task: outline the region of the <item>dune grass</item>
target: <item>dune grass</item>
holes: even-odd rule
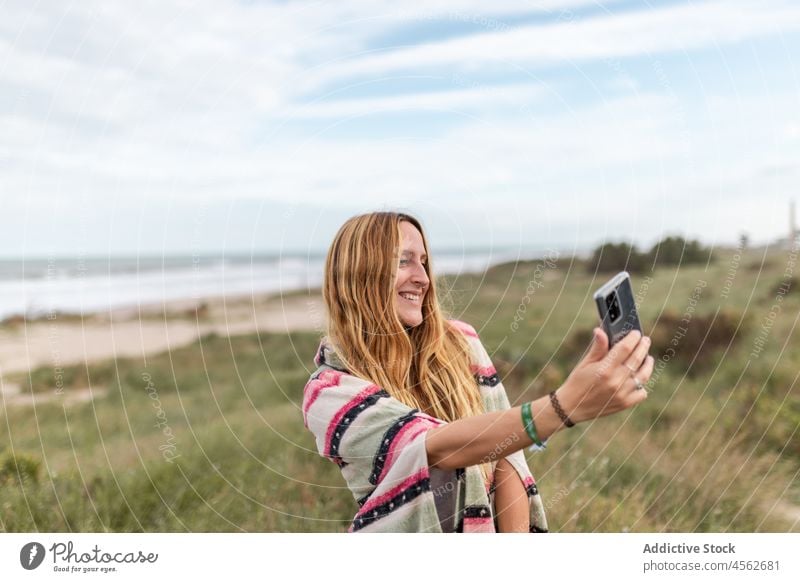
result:
[[[64,369],[65,391],[92,389],[101,394],[92,401],[65,406],[57,399],[32,407],[14,406],[2,411],[4,439],[0,440],[0,528],[4,531],[241,531],[322,532],[344,531],[357,508],[335,465],[320,458],[300,412],[303,386],[312,370],[318,335],[311,332],[227,337],[209,336],[191,345],[142,360],[124,359]],[[800,289],[792,286],[776,300],[786,267],[786,253],[746,254],[731,275],[732,252],[716,251],[717,260],[707,266],[667,268],[634,277],[634,290],[640,295],[642,319],[660,364],[649,399],[635,410],[588,423],[555,436],[544,453],[526,453],[540,487],[552,531],[800,531],[800,525],[787,509],[800,506],[800,433],[799,351],[795,328],[800,307]],[[450,314],[475,326],[494,360],[513,403],[536,397],[560,385],[583,353],[596,320],[591,294],[607,277],[590,273],[580,261],[562,257],[549,267],[538,261],[500,265],[483,274],[440,280]],[[16,380],[35,393],[53,391],[54,370],[43,368]],[[685,328],[670,359],[666,356],[680,326]],[[692,306],[691,300],[702,280],[701,293]],[[691,304],[691,318],[680,323]],[[777,301],[781,312],[771,316]]]

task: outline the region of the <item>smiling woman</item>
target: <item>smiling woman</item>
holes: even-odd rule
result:
[[[445,318],[438,302],[426,237],[419,221],[404,213],[378,212],[349,218],[336,235],[327,256],[322,293],[327,307],[327,331],[313,360],[318,367],[305,386],[303,405],[304,425],[314,434],[319,454],[337,464],[359,507],[348,531],[433,532],[547,532],[542,500],[521,449],[534,443],[543,448],[545,439],[566,426],[629,407],[646,398],[646,391],[637,391],[630,374],[637,372],[640,382],[646,382],[652,369],[652,358],[645,359],[648,343],[632,332],[609,353],[606,336],[597,328],[591,349],[561,389],[535,401],[511,409],[504,387],[475,329],[465,322]]]
[[[426,270],[427,262],[427,255],[425,251],[425,245],[420,231],[409,221],[405,220],[400,222],[400,228],[402,236],[401,256],[395,285],[399,298],[397,307],[398,315],[403,323],[408,326],[413,327],[422,324],[422,303],[430,283]]]

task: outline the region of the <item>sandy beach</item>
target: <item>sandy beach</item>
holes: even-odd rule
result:
[[[34,401],[29,394],[22,394],[19,386],[7,381],[8,376],[27,372],[42,366],[59,367],[125,357],[142,358],[190,344],[199,338],[213,333],[222,336],[231,336],[261,332],[318,331],[321,335],[324,323],[324,305],[318,291],[283,296],[265,296],[220,297],[174,301],[163,304],[125,308],[84,316],[57,316],[53,319],[7,321],[0,328],[0,404],[25,404]],[[74,393],[69,397],[76,402],[90,398],[90,394]],[[47,395],[36,395],[38,400]]]

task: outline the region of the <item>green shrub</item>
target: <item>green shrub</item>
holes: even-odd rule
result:
[[[695,264],[704,264],[714,259],[710,248],[703,246],[698,240],[687,240],[682,237],[674,237],[670,236],[662,240],[654,245],[647,254],[647,262],[654,268],[661,266],[683,266]]]
[[[696,240],[688,240],[678,236],[670,236],[658,242],[648,251],[643,253],[638,251],[636,246],[624,242],[616,243],[605,243],[594,250],[592,257],[587,264],[589,272],[614,273],[624,270],[633,273],[640,273],[651,272],[659,267],[668,266],[685,266],[697,264],[704,264],[715,259],[710,247],[706,247]]]
[[[587,264],[587,268],[590,272],[611,273],[615,273],[623,270],[633,273],[645,272],[649,269],[649,265],[644,254],[640,253],[636,247],[624,242],[618,243],[606,243],[596,248],[593,253]]]
[[[0,485],[15,482],[23,484],[38,483],[41,464],[40,460],[30,455],[23,453],[14,454],[10,451],[0,454]]]
[[[687,372],[691,377],[709,370],[716,361],[717,354],[733,345],[749,328],[750,318],[734,311],[722,310],[716,314],[702,315],[694,313],[688,320],[684,319],[684,315],[674,310],[668,310],[661,315],[650,335],[652,342],[651,354],[659,361],[679,363],[680,370],[674,370],[673,374]]]

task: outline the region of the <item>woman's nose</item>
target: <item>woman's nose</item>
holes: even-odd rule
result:
[[[418,263],[415,266],[414,271],[412,275],[412,281],[419,284],[423,285],[427,285],[429,281],[425,268],[422,264]]]

